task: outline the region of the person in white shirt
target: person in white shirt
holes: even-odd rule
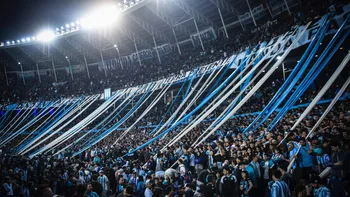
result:
[[[151,180],[147,180],[146,183],[146,189],[144,193],[144,196],[147,197],[152,197],[153,195],[152,188],[152,184]]]
[[[164,173],[164,178],[170,180],[171,183],[173,179],[173,178],[177,178],[179,173],[177,170],[171,168],[167,169]]]
[[[186,174],[186,168],[184,164],[183,165],[183,161],[184,160],[180,159],[178,161],[179,168],[179,172],[181,176],[185,176]]]
[[[99,175],[100,173],[100,175],[97,180],[97,182],[98,182],[102,185],[103,191],[102,196],[104,196],[102,197],[107,196],[107,192],[109,188],[108,186],[109,182],[109,181],[106,175],[104,175],[104,171],[100,170]]]

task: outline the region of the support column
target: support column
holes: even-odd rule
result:
[[[66,58],[69,64],[69,69],[72,81],[73,80],[74,80],[73,72],[72,69],[70,60],[66,55]]]
[[[4,65],[4,72],[7,85],[8,87],[9,84],[8,79],[7,72],[5,64]]]
[[[175,32],[174,27],[172,27],[172,29],[175,39],[178,51],[181,56],[181,52],[178,42]]]
[[[103,68],[105,72],[105,76],[107,76],[107,71],[105,65],[103,56],[101,51],[100,50],[100,54]]]
[[[255,26],[257,26],[254,15],[251,9],[250,5],[249,0],[246,0],[248,6],[250,11],[251,16],[253,20]]]
[[[291,12],[287,2],[287,0],[284,0],[287,10],[289,14],[290,16],[291,14]]]
[[[24,75],[23,68],[22,64],[19,62],[18,64],[20,65],[22,77],[23,82],[24,86],[26,84],[25,81]]]
[[[87,56],[83,55],[86,68],[88,77],[90,80],[90,74],[87,62],[86,57]]]
[[[134,43],[135,47],[138,59],[140,66],[142,66],[141,61],[139,55],[138,49],[135,41]]]
[[[57,78],[55,67],[53,59],[51,62],[52,62],[53,71],[56,83],[58,81]],[[70,62],[69,63],[70,65]],[[71,67],[70,68],[71,70]]]
[[[226,26],[224,22],[220,8],[218,8],[218,10],[221,20],[224,30],[226,37],[227,38],[229,38],[227,31]]]
[[[203,52],[205,50],[204,47],[201,37],[199,31],[197,24],[195,19],[193,19],[195,25],[199,38],[202,48]]]
[[[266,5],[269,12],[272,18],[274,18],[274,17],[270,8],[268,2],[266,2]]]
[[[282,67],[283,77],[284,82],[286,77],[285,74],[285,65],[286,64],[282,63]]]
[[[41,83],[41,78],[39,70],[39,67],[37,63],[36,62],[36,66],[38,78],[40,83]]]
[[[156,49],[156,51],[158,58],[159,62],[161,63],[161,58],[160,60],[159,52],[157,46],[156,41],[154,37],[155,36],[151,36],[153,37],[154,44]]]

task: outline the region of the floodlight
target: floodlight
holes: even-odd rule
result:
[[[68,59],[68,56],[65,56],[66,59]]]
[[[114,23],[118,18],[119,12],[120,14],[119,10],[114,7],[109,5],[105,5],[97,9],[87,16],[82,19],[81,23],[84,28],[96,28],[105,27],[110,25]]]
[[[9,45],[10,43],[10,41],[5,42]]]
[[[281,59],[281,56],[277,56],[276,60],[277,58],[277,60]]]
[[[56,27],[56,31],[59,31],[61,29],[57,28]]]
[[[20,40],[23,42],[27,41],[23,38]]]
[[[28,37],[27,36],[26,41],[30,42],[28,41],[31,41],[31,39],[32,38]]]
[[[20,40],[17,40],[17,43],[20,43]]]
[[[12,41],[12,44],[15,44],[15,41]]]
[[[76,20],[76,24],[79,25],[80,23],[79,19],[77,22]]]
[[[41,41],[47,42],[52,40],[55,36],[56,35],[52,32],[53,31],[47,30],[42,32],[38,35],[37,39]]]
[[[73,28],[75,25],[75,23],[73,22],[70,24]]]
[[[68,28],[71,26],[68,24],[66,24],[65,27]]]
[[[115,49],[117,46],[115,43],[114,45]]]
[[[36,37],[32,37],[32,40],[36,40]]]
[[[64,29],[63,25],[62,27],[61,25],[61,29]]]
[[[21,62],[18,62],[19,65],[21,65]]]

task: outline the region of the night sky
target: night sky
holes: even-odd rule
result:
[[[14,40],[28,37],[35,36],[43,29],[49,27],[54,30],[55,28],[74,21],[78,20],[90,10],[98,4],[109,2],[116,2],[111,0],[1,0],[0,5],[1,9],[0,14],[0,41]]]

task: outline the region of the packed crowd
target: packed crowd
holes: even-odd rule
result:
[[[180,126],[166,135],[164,139],[155,142],[148,147],[131,154],[129,152],[152,138],[151,132],[153,128],[135,128],[115,146],[111,146],[122,132],[115,132],[94,146],[75,157],[69,156],[82,148],[82,144],[86,144],[94,133],[92,132],[80,143],[75,144],[76,140],[88,131],[109,114],[109,110],[90,125],[86,129],[56,148],[57,151],[70,144],[74,144],[71,148],[55,157],[40,155],[31,159],[24,156],[15,156],[11,154],[27,135],[21,135],[0,149],[0,175],[1,181],[0,196],[21,196],[26,197],[37,196],[50,197],[55,194],[61,196],[82,196],[95,197],[118,196],[173,197],[177,196],[194,197],[274,196],[278,197],[297,196],[313,196],[317,197],[338,196],[347,196],[349,191],[348,181],[350,169],[349,156],[350,104],[347,98],[337,104],[315,132],[308,136],[310,130],[326,108],[326,105],[317,105],[295,131],[290,132],[291,127],[302,112],[302,108],[290,110],[271,132],[266,130],[267,124],[277,115],[273,113],[269,120],[254,132],[243,134],[241,133],[257,115],[247,115],[233,118],[228,121],[213,135],[205,142],[197,147],[190,147],[193,143],[211,123],[210,118],[216,118],[232,100],[234,95],[231,95],[212,115],[208,120],[202,122],[173,146],[167,147],[165,151],[160,151],[185,125]],[[181,56],[175,55],[164,59],[175,66],[166,67],[170,70],[159,69],[160,64],[152,61],[132,72],[127,68],[116,75],[103,80],[98,76],[92,76],[92,80],[86,83],[84,78],[68,81],[69,85],[55,86],[45,83],[24,90],[20,88],[11,92],[5,90],[1,98],[3,104],[15,101],[25,101],[25,94],[29,93],[31,101],[39,99],[53,99],[55,95],[45,93],[54,90],[57,98],[83,94],[90,94],[107,87],[119,88],[147,82],[181,70],[188,70],[224,57],[251,45],[263,35],[272,37],[285,31],[291,24],[285,25],[281,28],[275,28],[273,22],[260,29],[251,31],[252,35],[243,33],[231,40],[223,39],[217,43],[208,42],[211,47],[205,53],[188,47]],[[283,82],[276,76],[273,81],[261,88],[247,104],[240,109],[239,114],[261,111],[271,99]],[[170,104],[161,100],[148,115],[142,119],[140,125],[157,125]],[[316,83],[314,88],[310,88],[300,99],[298,104],[310,102],[320,89],[319,80],[321,85],[329,73],[325,70]],[[333,98],[343,81],[341,77],[324,97],[324,99]],[[78,123],[90,113],[86,111],[65,127],[70,128]],[[120,127],[127,128],[138,118],[137,114]],[[11,83],[19,87],[28,87],[20,85],[21,81],[11,79]],[[142,112],[152,99],[138,110]],[[61,134],[56,134],[46,141],[51,141]],[[117,119],[105,126],[108,128],[115,123]],[[180,100],[173,106],[174,110],[179,106]],[[30,128],[35,128],[43,122],[38,122]],[[139,74],[147,70],[147,75]],[[344,96],[348,97],[349,89]],[[324,170],[329,173],[322,174]],[[287,168],[291,163],[291,169]],[[127,113],[123,112],[120,117]]]
[[[145,149],[123,158],[130,148],[134,148],[151,138],[148,132],[137,129],[133,130],[124,141],[111,149],[110,145],[119,135],[114,134],[87,151],[74,158],[69,158],[69,151],[57,158],[42,156],[31,159],[10,156],[6,148],[1,150],[1,176],[3,180],[2,195],[7,196],[51,196],[55,194],[66,196],[108,196],[112,195],[127,196],[229,196],[291,196],[346,196],[348,187],[349,159],[349,101],[345,100],[336,105],[316,132],[306,139],[309,130],[315,123],[326,106],[321,105],[314,109],[308,117],[294,132],[289,133],[286,140],[282,140],[303,109],[291,110],[272,132],[264,132],[265,125],[256,132],[245,135],[239,132],[239,127],[246,127],[254,116],[249,116],[233,119],[205,143],[195,148],[190,146],[208,124],[204,122],[184,137],[179,143],[163,152],[159,151],[171,137],[172,133],[168,135],[164,142],[160,141],[151,145]],[[323,179],[317,176],[329,166],[332,172]],[[291,170],[287,171],[287,166],[294,157],[296,161]],[[301,148],[298,156],[293,156],[299,146]]]

